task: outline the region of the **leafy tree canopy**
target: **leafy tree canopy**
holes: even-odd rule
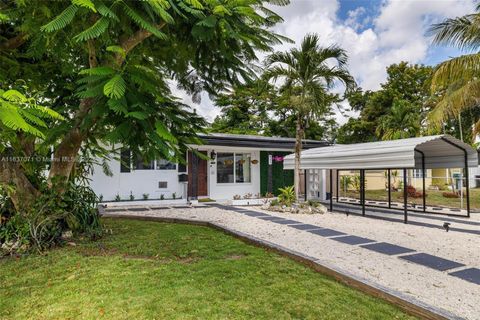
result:
[[[381,89],[377,91],[363,91],[359,88],[346,96],[353,110],[359,112],[359,118],[352,118],[340,128],[337,138],[337,143],[346,143],[367,142],[396,137],[412,137],[420,134],[426,112],[425,105],[430,96],[429,88],[432,71],[431,67],[420,65],[410,65],[405,62],[391,65],[387,69],[387,81],[381,85]],[[408,122],[396,123],[393,119],[403,118],[399,114],[413,113]],[[395,132],[390,131],[388,123],[395,124]],[[411,130],[412,125],[415,129]]]
[[[17,79],[22,79],[30,90],[41,93],[39,104],[49,107],[63,117],[64,121],[51,123],[38,139],[30,139],[28,148],[11,150],[19,154],[38,152],[40,144],[55,146],[54,156],[62,161],[52,163],[49,180],[69,178],[75,163],[72,159],[76,157],[82,148],[101,149],[101,145],[114,143],[126,145],[148,158],[158,157],[171,158],[185,149],[190,142],[199,143],[196,133],[201,131],[205,121],[171,94],[170,85],[173,80],[196,99],[202,90],[214,94],[253,77],[257,52],[270,50],[272,45],[281,43],[285,38],[268,30],[283,20],[266,5],[275,4],[286,5],[288,0],[152,0],[148,1],[114,0],[30,1],[19,0],[2,2],[0,6],[0,87],[6,92],[17,87]],[[0,179],[0,184],[16,183],[16,195],[32,186],[22,166],[4,164],[9,174]],[[2,123],[11,123],[2,116]]]

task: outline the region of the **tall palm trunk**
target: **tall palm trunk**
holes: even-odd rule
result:
[[[295,156],[294,179],[294,185],[296,197],[297,201],[299,199],[300,191],[300,167],[301,161],[300,157],[302,149],[302,142],[303,134],[304,130],[302,121],[301,116],[298,116],[297,120],[296,131],[295,152]]]

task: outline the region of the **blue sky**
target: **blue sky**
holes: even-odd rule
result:
[[[339,0],[339,9],[337,13],[338,20],[345,21],[349,19],[349,13],[359,8],[364,8],[365,12],[362,17],[370,21],[363,26],[358,30],[362,31],[369,28],[374,28],[373,20],[381,13],[382,4],[382,0]],[[455,48],[442,46],[430,45],[427,56],[420,62],[429,65],[435,65],[451,57],[460,55],[462,52]],[[446,0],[437,0],[441,2]]]
[[[318,33],[323,46],[328,46],[334,44],[339,45],[346,50],[349,56],[349,70],[363,89],[376,90],[386,78],[386,66],[403,61],[411,63],[419,63],[434,65],[451,57],[461,54],[458,50],[453,48],[433,46],[430,38],[426,35],[426,31],[432,23],[440,22],[446,19],[464,15],[474,11],[474,0],[291,0],[291,4],[285,7],[271,7],[284,18],[284,23],[278,25],[274,28],[276,32],[286,36],[295,41],[295,44],[285,44],[277,46],[275,50],[286,50],[299,44],[304,36],[308,33]],[[214,106],[205,94],[200,105],[194,106],[200,114],[211,120],[221,111]],[[180,94],[187,104],[194,105],[185,94]],[[340,123],[344,122],[345,118],[338,114],[337,119]]]

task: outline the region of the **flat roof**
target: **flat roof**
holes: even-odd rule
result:
[[[478,167],[478,152],[469,145],[449,135],[424,136],[423,137],[346,145],[336,145],[302,151],[301,156],[301,169],[381,169],[422,168],[422,156],[424,154],[425,168],[463,168],[465,164],[465,151],[467,155],[468,167]],[[294,154],[284,157],[284,169],[294,169]]]
[[[295,146],[295,138],[275,137],[271,137],[255,135],[228,134],[226,133],[210,133],[208,134],[199,134],[198,136],[204,141],[205,145],[229,146],[240,147],[248,147],[272,149],[294,150]],[[328,142],[315,140],[303,139],[302,142],[302,148],[305,149],[324,147],[331,145]]]

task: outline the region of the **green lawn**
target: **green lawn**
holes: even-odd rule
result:
[[[0,259],[0,319],[198,319],[247,319],[404,319],[411,318],[392,305],[354,290],[309,269],[289,259],[246,244],[220,232],[205,227],[125,220],[106,220],[105,224],[113,233],[96,242],[77,242],[77,246],[69,246],[53,250],[44,256],[32,256],[21,258]]]
[[[439,206],[455,208],[461,208],[461,198],[447,198],[443,197],[442,193],[446,191],[439,191],[427,190],[426,204],[432,206]],[[388,194],[386,190],[366,190],[366,200],[380,200],[387,201],[388,197]],[[472,210],[480,211],[480,189],[476,188],[470,190],[470,201]],[[398,192],[392,192],[392,201],[403,202],[403,190]],[[348,196],[354,198],[359,199],[359,192],[349,191],[345,194],[344,192],[340,190],[340,197]],[[407,202],[411,203],[422,204],[422,198],[413,198],[409,197]],[[464,198],[464,208],[466,208],[466,201]]]

